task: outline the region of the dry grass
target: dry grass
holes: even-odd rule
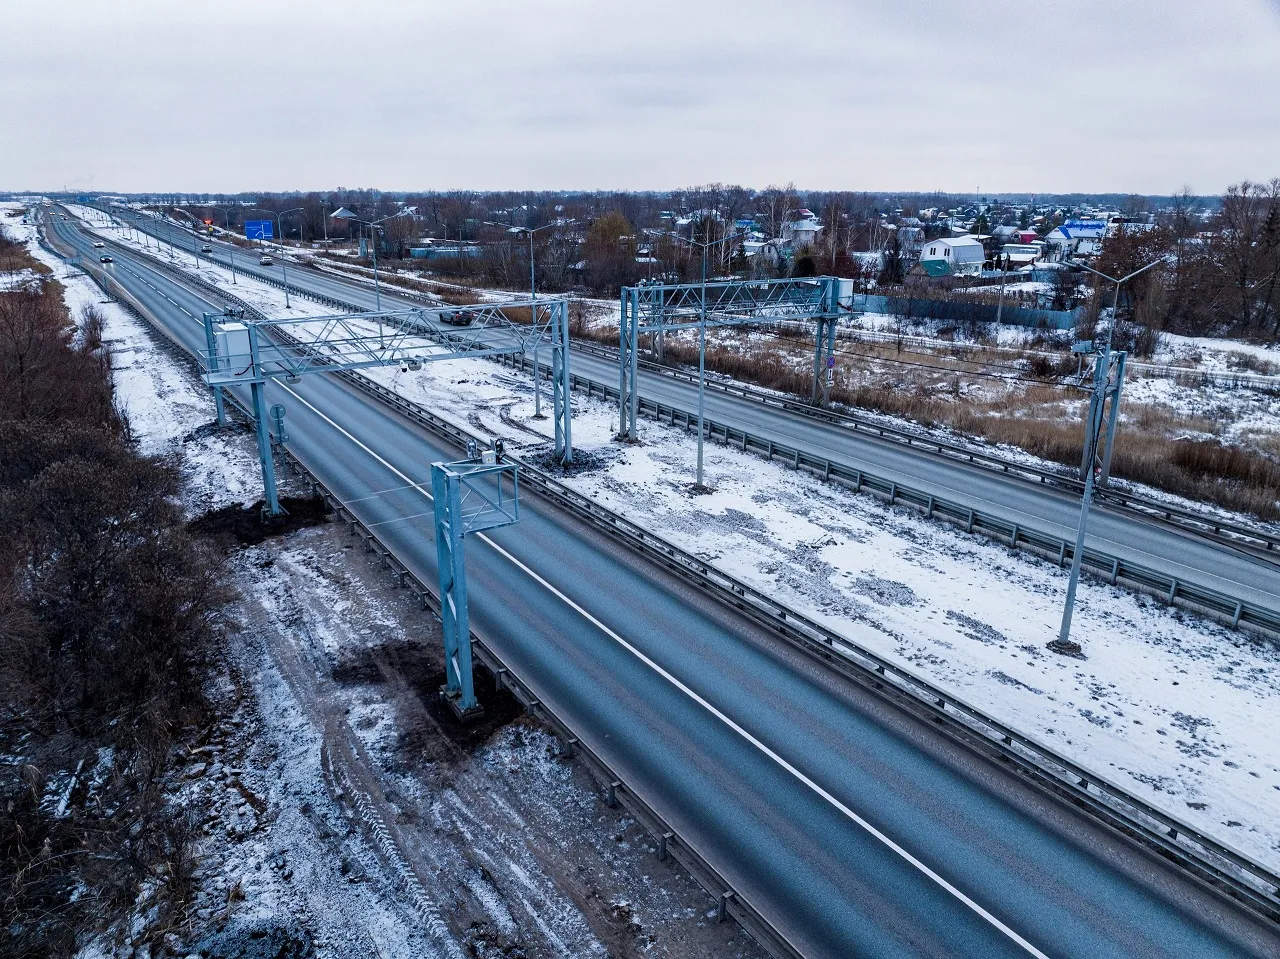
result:
[[[42,275],[49,275],[52,271],[48,266],[33,257],[24,244],[14,240],[9,236],[0,222],[0,273],[17,273],[27,269]]]
[[[850,408],[875,411],[931,427],[944,427],[988,442],[1016,447],[1049,461],[1076,468],[1081,460],[1083,393],[1060,386],[1056,378],[1076,368],[1072,359],[1038,365],[1034,356],[1023,357],[1023,381],[980,379],[972,375],[985,357],[970,347],[938,351],[925,361],[939,369],[902,366],[894,344],[858,344],[858,358],[841,357],[841,374],[831,392],[832,400]],[[1253,437],[1246,445],[1227,445],[1220,440],[1228,423],[1202,416],[1184,416],[1155,404],[1128,405],[1112,462],[1112,475],[1270,520],[1280,519],[1280,437],[1266,433]],[[807,399],[811,391],[812,346],[782,339],[744,351],[740,334],[721,334],[709,342],[705,364],[710,371]],[[696,343],[668,336],[664,360],[670,365],[696,366]],[[617,330],[597,329],[587,334],[594,340],[615,345]],[[1007,364],[1016,359],[1001,353],[997,361]]]

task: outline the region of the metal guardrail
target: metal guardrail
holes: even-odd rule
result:
[[[550,477],[538,468],[523,462],[527,486],[635,550],[708,591],[715,598],[761,624],[824,664],[901,704],[905,702],[930,716],[970,745],[1015,766],[1039,782],[1274,921],[1280,921],[1280,876],[1258,863],[1007,726],[964,701],[714,567]],[[593,772],[608,784],[607,799],[624,803],[659,841],[659,855],[670,851],[718,901],[720,918],[731,914],[760,941],[784,957],[800,953],[690,845],[678,839],[655,810],[621,780],[599,756],[582,745],[572,728],[540,702],[531,688],[506,666],[482,637],[475,637],[479,657],[499,683],[514,688],[527,708],[542,712],[560,731],[564,743],[584,753]],[[345,370],[337,375],[460,447],[472,434],[358,373]],[[401,583],[412,581],[422,604],[438,603],[438,598],[382,541],[324,489],[329,501],[365,538],[366,546],[375,543]],[[304,471],[307,467],[286,450],[291,462]]]
[[[926,492],[906,484],[771,440],[705,417],[709,439],[733,445],[745,452],[755,452],[770,460],[778,459],[830,482],[837,482],[857,492],[866,491],[882,495],[890,505],[904,505],[918,508],[927,518],[944,519],[964,528],[967,533],[981,533],[1015,548],[1025,548],[1064,567],[1074,556],[1074,542]],[[1193,583],[1088,547],[1082,555],[1082,569],[1101,577],[1113,585],[1127,585],[1234,627],[1244,626],[1275,637],[1280,636],[1280,613],[1212,588]],[[687,430],[696,426],[696,417],[688,411],[640,397],[640,414]],[[254,315],[263,315],[236,296],[181,268],[161,261],[157,265],[180,281],[197,284],[212,295],[234,302]],[[571,388],[616,402],[617,389],[571,373]],[[423,332],[448,343],[451,335],[445,331],[424,328]],[[771,397],[786,408],[793,406],[814,410],[803,404]],[[877,431],[891,428],[869,423],[866,428]],[[526,356],[518,361],[522,369],[529,368]],[[347,303],[337,307],[362,311]],[[733,390],[751,390],[735,385]],[[299,295],[313,297],[304,290]],[[933,447],[935,441],[922,441]],[[983,455],[966,451],[969,456]]]
[[[758,388],[710,377],[707,384],[726,394],[810,418],[847,427],[943,457],[959,460],[1008,475],[1019,475],[1081,495],[1084,482],[1056,471],[1026,464],[961,445],[934,439],[913,431],[886,425],[851,412],[821,408]],[[1094,490],[1095,501],[1135,513],[1145,519],[1160,519],[1180,529],[1228,546],[1249,548],[1251,553],[1280,564],[1280,534],[1169,504],[1112,487]],[[289,285],[288,292],[340,310],[367,311],[354,303]],[[693,382],[692,374],[641,358],[640,365],[647,372]],[[580,339],[572,345],[575,350],[616,361],[616,349]],[[588,394],[608,389],[608,385],[576,375],[574,389],[585,388]],[[434,303],[428,296],[397,288],[392,294],[404,298]],[[287,288],[283,281],[250,273],[254,278],[280,289]]]
[[[934,439],[913,431],[883,424],[851,412],[821,408],[761,389],[710,377],[707,385],[729,395],[821,421],[835,424],[937,455],[1011,475],[1021,475],[1080,495],[1084,484],[1078,479],[1052,470],[1014,461],[962,445]],[[1231,546],[1248,546],[1276,562],[1280,562],[1280,534],[1186,509],[1111,487],[1094,491],[1095,500],[1138,513],[1144,518],[1162,519],[1188,532]],[[642,359],[639,365],[648,372],[690,382],[697,381],[693,374]],[[618,352],[602,345],[577,341],[573,348],[616,362]]]

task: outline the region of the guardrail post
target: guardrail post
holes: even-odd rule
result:
[[[668,857],[668,844],[674,837],[672,832],[664,832],[658,838],[658,849],[657,856],[660,861],[665,861]]]
[[[734,896],[733,890],[730,890],[723,893],[719,898],[717,916],[717,922],[723,922],[727,920],[728,916],[728,905],[730,901]]]

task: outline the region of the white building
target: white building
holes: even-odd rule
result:
[[[793,250],[797,250],[814,245],[818,234],[822,229],[821,223],[813,215],[805,218],[787,222],[783,227],[782,238]]]
[[[921,263],[932,260],[946,262],[950,273],[968,273],[979,272],[985,259],[985,252],[982,244],[975,236],[968,235],[960,237],[935,239],[924,242],[920,257]]]
[[[1033,264],[1040,257],[1042,250],[1042,243],[1027,244],[1017,243],[1005,243],[1001,251],[1001,259],[1007,264],[1010,269],[1016,269]]]
[[[1047,244],[1064,256],[1092,256],[1100,251],[1103,238],[1107,232],[1108,222],[1101,219],[1069,220],[1050,232],[1045,238]]]

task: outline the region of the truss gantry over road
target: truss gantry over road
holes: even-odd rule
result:
[[[649,334],[651,349],[656,358],[662,359],[665,334],[672,331],[742,325],[774,320],[812,320],[815,325],[814,375],[812,401],[826,400],[830,382],[822,377],[824,367],[829,369],[833,359],[836,322],[840,316],[852,313],[853,281],[834,277],[817,277],[746,281],[738,280],[683,284],[642,284],[621,289],[619,375],[619,434],[635,440],[637,433],[638,398],[637,378],[640,337]],[[705,336],[700,337],[700,368],[704,363]]]
[[[244,385],[250,386],[268,514],[280,512],[271,455],[271,439],[263,390],[268,378],[295,384],[304,374],[341,372],[390,365],[419,370],[424,363],[471,357],[486,357],[531,352],[540,344],[551,346],[555,458],[567,465],[572,463],[568,314],[566,299],[523,300],[463,306],[422,307],[391,311],[249,320],[243,310],[204,314],[207,349],[201,352],[205,381],[214,392],[220,422],[224,421],[223,388]]]

